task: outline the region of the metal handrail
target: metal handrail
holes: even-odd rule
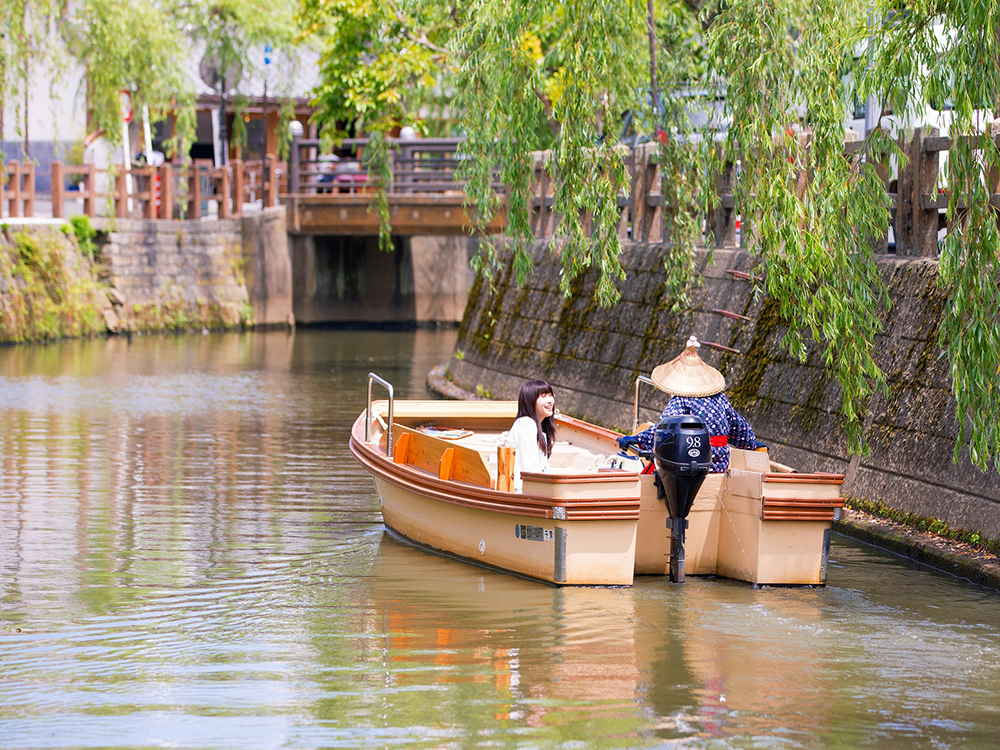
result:
[[[374,381],[387,388],[389,405],[388,414],[387,439],[386,454],[392,457],[392,432],[394,401],[394,390],[392,385],[388,382],[375,374],[370,372],[368,376],[367,391],[367,404],[365,428],[365,443],[371,442],[371,426],[372,412],[371,408],[372,400],[372,384]]]
[[[640,375],[636,378],[635,387],[635,395],[634,402],[633,423],[632,434],[637,433],[639,422],[638,423],[639,400],[639,386],[641,382],[656,387],[652,380],[648,377]]]

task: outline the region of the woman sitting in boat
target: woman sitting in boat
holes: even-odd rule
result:
[[[549,462],[555,437],[554,410],[554,396],[551,386],[541,379],[524,382],[519,392],[517,417],[508,434],[505,445],[515,448],[513,473],[514,477],[513,486],[515,492],[522,492],[521,472],[549,472]]]
[[[754,432],[749,424],[731,405],[723,393],[726,384],[724,376],[717,370],[703,362],[697,352],[700,344],[693,335],[688,341],[686,349],[675,359],[654,369],[650,377],[656,387],[672,396],[660,418],[689,414],[699,416],[704,420],[710,434],[711,452],[710,472],[719,473],[727,471],[730,459],[730,446],[753,451],[758,445]],[[629,445],[638,445],[642,451],[652,451],[655,425],[632,436],[618,438],[619,447],[625,451]]]

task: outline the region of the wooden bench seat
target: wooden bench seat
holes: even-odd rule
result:
[[[444,480],[453,480],[491,489],[495,489],[496,482],[480,451],[441,438],[426,434],[395,422],[392,427],[395,440],[393,455],[393,461],[398,464],[406,464],[433,474]]]

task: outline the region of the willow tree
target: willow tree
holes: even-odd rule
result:
[[[973,463],[985,469],[991,461],[1000,471],[1000,230],[1000,205],[997,201],[1000,186],[1000,4],[997,0],[954,0],[931,2],[914,3],[882,2],[873,15],[871,54],[858,72],[860,94],[885,102],[885,109],[915,116],[933,102],[950,102],[954,118],[950,127],[952,142],[944,178],[950,193],[947,215],[950,228],[939,249],[938,280],[948,294],[940,328],[940,343],[950,362],[959,429],[955,458],[967,443]]]
[[[223,107],[219,117],[224,117],[226,99],[233,90],[235,109],[233,140],[242,146],[246,146],[246,130],[243,118],[246,107],[246,85],[252,71],[260,74],[260,66],[253,61],[263,60],[265,44],[271,46],[273,55],[284,51],[286,60],[298,31],[294,18],[299,3],[295,0],[172,0],[165,7],[174,26],[190,41],[198,44],[205,64],[214,69]],[[287,106],[281,122],[286,123],[292,116]],[[229,142],[223,137],[224,147]]]
[[[302,31],[299,38],[314,41],[321,48],[320,71],[321,84],[314,90],[315,119],[323,125],[322,136],[328,148],[350,134],[367,136],[370,140],[364,155],[371,185],[375,192],[374,206],[381,219],[380,245],[384,250],[392,248],[387,191],[391,179],[388,137],[407,125],[422,129],[419,109],[445,85],[450,71],[448,40],[460,22],[465,0],[444,3],[432,0],[302,0],[298,18]]]
[[[303,0],[299,16],[301,38],[315,41],[321,47],[320,84],[314,91],[315,118],[323,127],[322,135],[328,148],[351,134],[370,138],[364,155],[376,209],[382,218],[380,240],[384,249],[391,245],[386,192],[389,181],[389,136],[409,125],[425,135],[451,135],[457,120],[457,130],[475,137],[476,128],[465,123],[460,90],[466,83],[458,76],[464,54],[455,52],[460,46],[456,38],[468,30],[469,19],[475,17],[477,5],[471,0]],[[562,89],[560,59],[547,52],[560,33],[553,19],[535,16],[519,39],[519,54],[539,69],[533,79],[538,106],[524,126],[546,147],[551,144],[554,121],[550,116],[553,101]]]
[[[735,185],[736,211],[745,219],[744,239],[762,281],[759,292],[774,300],[788,326],[782,346],[802,360],[811,341],[841,387],[846,431],[852,450],[863,451],[863,417],[869,397],[885,383],[872,351],[889,298],[877,268],[873,240],[888,233],[890,199],[877,167],[888,159],[905,160],[887,128],[875,127],[854,159],[844,156],[846,98],[855,93],[898,112],[923,112],[932,97],[948,94],[956,102],[954,133],[976,133],[976,111],[1000,103],[1000,0],[939,0],[932,2],[797,0],[641,0],[470,0],[436,46],[440,64],[428,77],[450,87],[466,135],[464,173],[473,210],[484,224],[501,205],[492,184],[497,173],[506,187],[507,233],[519,281],[530,271],[532,151],[550,144],[548,167],[556,179],[555,209],[562,217],[551,244],[563,267],[563,290],[584,268],[597,268],[596,298],[613,306],[623,277],[616,198],[627,189],[621,113],[643,113],[649,137],[657,139],[668,197],[666,275],[680,305],[695,274],[694,251],[703,242],[701,218],[713,199],[708,177],[725,163],[739,163]],[[983,135],[976,152],[968,141],[956,140],[948,162],[950,232],[941,250],[940,279],[949,294],[940,334],[951,363],[960,433],[956,454],[966,444],[977,467],[1000,466],[1000,367],[1000,293],[997,286],[997,206],[991,202],[999,160],[995,143]],[[367,65],[366,52],[420,37],[422,0],[381,0],[396,31],[366,40],[343,31],[359,45],[348,66]],[[719,101],[723,109],[698,132],[690,114],[711,109]],[[487,241],[477,266],[486,274],[497,266],[496,252]],[[364,101],[385,102],[393,88],[376,83]],[[547,118],[553,138],[546,145],[535,123]],[[651,93],[650,50],[657,60],[658,89]],[[856,90],[845,91],[844,74],[850,72]],[[353,0],[323,0],[323,5],[350,5]],[[352,120],[350,103],[336,117]],[[589,231],[580,217],[592,216]],[[546,44],[535,43],[544,28]]]
[[[152,120],[175,115],[174,134],[167,144],[171,151],[185,158],[195,133],[195,81],[192,77],[192,49],[203,51],[231,81],[235,70],[251,57],[252,48],[266,44],[290,50],[296,33],[294,0],[83,0],[79,3],[60,5],[71,54],[83,65],[92,129],[105,131],[105,137],[115,145],[120,139],[119,93],[124,90],[131,93],[134,110],[147,106]]]
[[[91,130],[104,132],[104,137],[112,144],[119,144],[121,137],[120,92],[129,91],[134,112],[146,106],[153,120],[173,111],[177,118],[172,147],[175,152],[186,155],[195,127],[193,82],[186,75],[186,64],[189,47],[167,4],[142,0],[85,0],[73,9],[67,29],[70,50],[83,66]]]
[[[50,75],[51,89],[57,85],[59,75],[65,68],[64,60],[53,52],[53,45],[63,18],[64,3],[57,0],[0,0],[0,125],[9,106],[14,117],[14,131],[22,138],[25,157],[29,156],[28,108],[29,89],[33,68],[41,66]]]

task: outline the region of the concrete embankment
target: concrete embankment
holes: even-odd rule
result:
[[[69,227],[6,224],[0,242],[0,342],[36,341],[109,332],[212,329],[295,324],[292,312],[292,278],[284,209],[278,206],[237,220],[196,221],[94,220],[93,248],[85,247]]]
[[[844,494],[924,517],[940,519],[951,528],[981,532],[982,537],[1000,538],[1000,483],[995,473],[984,473],[972,466],[964,452],[958,464],[952,461],[957,431],[948,364],[937,343],[938,319],[945,298],[936,285],[936,263],[885,256],[879,263],[894,306],[876,343],[876,360],[887,375],[889,394],[872,396],[864,429],[871,453],[864,457],[849,455],[841,426],[839,385],[827,376],[815,347],[804,365],[784,354],[779,343],[785,331],[773,303],[754,299],[751,285],[739,277],[752,271],[750,257],[740,250],[716,250],[713,263],[701,262],[705,283],[692,294],[692,308],[684,314],[668,313],[662,266],[663,245],[635,245],[627,247],[622,259],[629,279],[621,285],[622,303],[611,309],[601,309],[591,299],[597,273],[590,271],[575,283],[573,298],[560,294],[558,260],[540,245],[532,250],[536,269],[522,288],[513,283],[510,266],[490,285],[477,281],[471,293],[447,377],[467,392],[514,399],[523,379],[541,377],[553,384],[561,410],[625,431],[630,431],[636,377],[679,354],[689,334],[729,349],[701,348],[703,357],[727,376],[729,399],[750,421],[775,460],[808,471],[845,472]],[[655,419],[665,402],[664,396],[644,386],[640,421]]]

